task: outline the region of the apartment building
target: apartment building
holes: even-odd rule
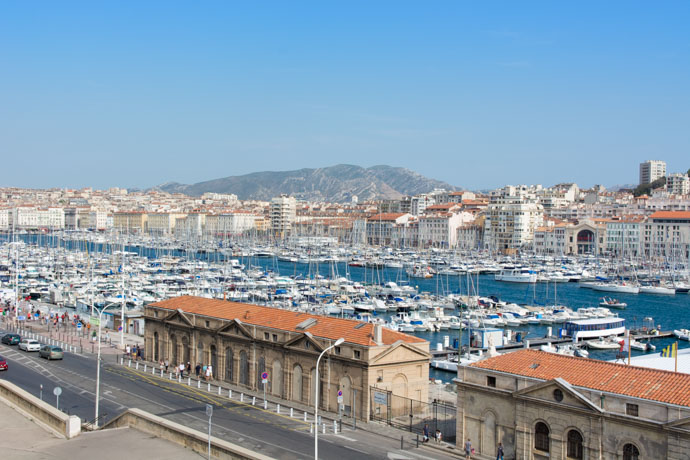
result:
[[[282,237],[290,234],[292,227],[296,220],[296,198],[284,194],[280,196],[272,199],[269,210],[269,215],[271,224],[270,229],[273,235]]]
[[[535,192],[526,186],[507,186],[492,193],[486,213],[485,228],[485,244],[488,248],[497,250],[506,253],[514,252],[532,243],[535,229],[543,225],[543,207],[538,202]]]
[[[641,246],[640,251],[642,256],[648,259],[683,260],[687,261],[690,256],[690,211],[657,211],[648,217],[647,221],[642,224],[640,239]]]
[[[662,177],[666,176],[666,163],[663,161],[653,160],[649,160],[639,164],[639,185],[645,185],[649,184]]]
[[[675,195],[690,195],[690,178],[687,174],[679,173],[672,173],[667,176],[666,189],[670,194]]]

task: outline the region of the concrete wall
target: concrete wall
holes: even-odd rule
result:
[[[7,381],[0,380],[0,396],[11,405],[16,407],[59,435],[63,436],[68,439],[75,437],[81,432],[81,420],[76,416],[70,416],[60,411],[49,404],[44,402],[17,386]]]
[[[105,425],[103,429],[127,427],[138,430],[183,446],[205,456],[208,450],[208,435],[141,410],[136,408],[128,410]],[[211,453],[213,458],[242,460],[246,459],[269,460],[272,458],[259,454],[237,445],[211,436]]]

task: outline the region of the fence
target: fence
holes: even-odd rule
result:
[[[370,405],[371,409],[370,418],[383,423],[415,433],[423,434],[424,424],[427,424],[431,435],[440,430],[445,441],[454,443],[456,436],[456,427],[457,407],[449,403],[435,400],[431,403],[419,401],[396,395],[387,390],[370,387]]]

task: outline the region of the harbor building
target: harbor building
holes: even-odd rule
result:
[[[643,256],[648,259],[661,259],[678,261],[690,258],[690,211],[657,211],[648,217],[647,221],[642,224],[640,239],[641,246],[640,250]]]
[[[292,226],[296,220],[296,198],[284,194],[280,196],[272,199],[269,212],[271,225],[271,231],[273,235],[282,237],[287,236],[291,233]]]
[[[485,226],[485,244],[488,248],[507,253],[513,253],[527,245],[532,243],[535,230],[543,224],[543,206],[539,204],[534,191],[530,188],[525,186],[507,186],[492,193],[486,213]]]
[[[662,177],[666,176],[666,163],[663,161],[653,160],[649,160],[639,164],[639,185],[645,185],[649,184]]]
[[[114,228],[123,232],[132,233],[144,233],[148,231],[148,213],[141,211],[128,211],[126,212],[115,212],[113,215],[113,222]]]
[[[370,417],[370,386],[397,396],[428,402],[429,343],[423,339],[384,328],[380,325],[261,306],[182,295],[145,306],[145,353],[153,361],[166,360],[175,364],[183,362],[210,364],[216,379],[253,390],[263,390],[261,374],[269,372],[267,394],[303,404],[314,405],[316,377],[315,366],[320,353],[342,337],[345,342],[326,353],[319,363],[319,405],[326,410],[337,411],[337,393],[342,390],[344,414],[366,420]]]
[[[667,176],[666,188],[669,193],[675,195],[686,195],[690,194],[690,178],[687,174],[681,173],[672,173]]]
[[[470,440],[480,458],[495,458],[498,442],[503,444],[506,458],[531,459],[620,459],[627,460],[650,459],[686,459],[690,449],[690,375],[681,373],[625,365],[526,349],[493,357],[460,368],[456,382],[458,391],[457,440]]]

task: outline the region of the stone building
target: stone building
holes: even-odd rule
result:
[[[457,441],[469,439],[478,454],[495,458],[497,442],[503,443],[507,459],[620,459],[627,460],[650,459],[687,459],[690,451],[690,375],[686,374],[573,357],[526,349],[491,358],[460,368],[456,381],[458,392]]]
[[[342,336],[344,343],[325,354],[320,363],[320,408],[337,411],[337,392],[343,391],[343,414],[367,420],[370,414],[370,387],[389,390],[392,394],[428,402],[429,343],[422,339],[390,330],[374,324],[247,304],[196,297],[182,296],[147,305],[145,309],[145,351],[148,358],[155,361],[167,359],[172,363],[186,362],[212,365],[215,378],[238,386],[256,390],[262,390],[261,372],[270,372],[267,393],[285,399],[313,406],[315,394],[315,366],[319,354]]]

